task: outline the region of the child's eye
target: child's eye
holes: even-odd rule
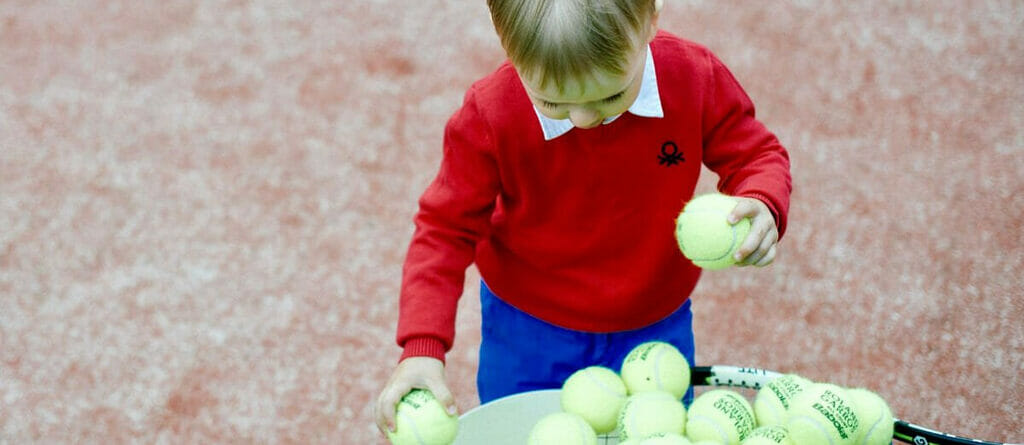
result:
[[[603,103],[612,103],[620,99],[624,94],[624,92],[621,92],[606,98],[601,101]]]
[[[552,102],[546,101],[541,101],[541,105],[545,107],[546,108],[555,108],[559,105],[557,104]]]

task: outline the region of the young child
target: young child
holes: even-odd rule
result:
[[[453,341],[456,308],[467,266],[475,262],[481,275],[482,334],[478,380],[480,403],[518,392],[559,386],[573,371],[592,364],[618,369],[627,352],[642,341],[659,340],[672,343],[694,364],[694,346],[689,296],[701,271],[682,256],[674,239],[674,219],[694,192],[702,163],[719,175],[718,190],[740,198],[729,221],[751,218],[752,228],[736,255],[740,265],[768,266],[776,257],[776,244],[785,228],[791,188],[788,153],[756,118],[751,101],[724,65],[705,48],[656,28],[662,0],[488,0],[494,25],[510,60],[468,89],[462,106],[447,123],[440,171],[420,199],[415,230],[404,266],[397,337],[404,354],[376,402],[378,427],[393,430],[396,402],[413,387],[427,388],[454,413],[454,399],[444,379],[444,358]]]

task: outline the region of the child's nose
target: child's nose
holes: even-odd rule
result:
[[[587,108],[581,107],[576,109],[570,110],[569,115],[569,119],[576,128],[587,129],[600,125],[603,119],[598,111]]]

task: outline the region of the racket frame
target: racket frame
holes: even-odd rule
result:
[[[722,365],[713,366],[696,366],[691,371],[691,385],[698,386],[736,387],[758,390],[773,380],[785,374],[765,369]],[[966,438],[937,431],[898,419],[894,419],[894,439],[907,443],[917,445],[1020,445]]]

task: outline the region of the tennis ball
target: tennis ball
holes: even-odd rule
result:
[[[860,422],[852,403],[845,390],[835,385],[824,383],[817,383],[808,387],[792,401],[786,426],[790,433],[790,437],[796,445],[853,445]]]
[[[891,443],[894,431],[894,418],[891,410],[885,401],[878,395],[866,389],[860,388],[846,389],[846,394],[852,401],[860,423],[856,435],[855,445],[887,445]]]
[[[734,391],[725,389],[715,389],[706,392],[697,397],[690,407],[686,429],[686,433],[691,441],[706,440],[718,441],[726,445],[739,445],[742,440],[746,438],[755,427],[756,423],[753,410],[748,401],[740,394]]]
[[[781,425],[771,425],[767,426],[760,426],[751,431],[747,438],[743,440],[742,445],[794,445],[789,436],[788,430]]]
[[[627,395],[627,389],[621,378],[613,370],[600,366],[592,366],[578,370],[574,373],[564,382],[560,396],[561,406],[564,411],[579,415],[585,419],[597,433],[602,434],[614,430],[620,410],[625,403]]]
[[[750,218],[744,218],[734,225],[729,224],[727,217],[739,202],[736,198],[717,193],[712,193],[695,197],[688,202],[676,220],[675,236],[679,246],[685,256],[699,267],[710,270],[721,269],[736,264],[733,255],[743,242],[750,230]]]
[[[584,419],[578,415],[564,412],[557,412],[545,416],[535,424],[530,433],[528,439],[528,445],[597,445],[597,434]]]
[[[394,445],[448,445],[454,441],[458,427],[457,417],[449,415],[445,409],[429,390],[421,389],[414,389],[403,397],[397,407],[396,416],[396,431],[387,433],[389,441]]]
[[[656,390],[668,392],[680,400],[690,386],[690,366],[685,357],[671,344],[658,341],[653,341],[640,344],[632,349],[623,362],[620,372],[622,378],[630,394]]]
[[[670,433],[660,433],[648,437],[639,442],[639,445],[692,445],[692,443],[684,436],[680,434]]]
[[[683,434],[687,415],[686,410],[680,399],[669,393],[662,391],[648,391],[629,396],[626,401],[619,415],[618,424],[621,429],[619,435],[620,439],[643,438],[660,433],[670,433]]]
[[[754,400],[753,407],[758,425],[780,425],[785,423],[787,416],[787,411],[793,398],[800,394],[804,389],[813,383],[809,380],[794,374],[787,374],[772,380],[759,390]]]

